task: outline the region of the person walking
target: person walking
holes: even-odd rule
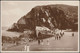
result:
[[[61,39],[61,35],[59,35],[59,41]]]
[[[61,37],[62,37],[62,33],[60,32]]]
[[[40,36],[41,38],[41,33],[39,31],[38,36],[38,43],[39,45],[41,43],[40,38],[41,40]]]
[[[59,38],[59,34],[56,34],[57,41]]]
[[[24,51],[29,51],[29,44],[25,44],[27,45],[24,45]]]
[[[38,40],[38,44],[40,45],[40,40]]]
[[[41,45],[43,45],[43,35],[41,35]]]
[[[72,36],[74,36],[74,33],[72,33]]]
[[[27,44],[27,53],[29,50],[29,44]]]

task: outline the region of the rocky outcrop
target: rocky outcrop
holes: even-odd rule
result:
[[[13,27],[19,30],[20,31],[24,31],[26,29],[34,30],[36,26],[44,26],[50,28],[50,29],[55,28],[64,29],[68,28],[72,28],[75,22],[78,22],[78,7],[77,6],[73,6],[65,5],[57,4],[59,5],[51,5],[37,6],[33,8],[32,9],[29,13],[20,18],[17,23],[17,27]]]

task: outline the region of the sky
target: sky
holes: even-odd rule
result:
[[[33,7],[41,5],[45,5],[56,4],[63,4],[75,6],[79,6],[79,1],[1,1],[1,26],[4,27],[6,26],[9,27],[14,23],[18,23],[17,22],[20,18],[28,13]]]

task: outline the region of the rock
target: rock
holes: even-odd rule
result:
[[[18,31],[24,31],[26,29],[35,30],[35,27],[38,26],[44,26],[50,29],[56,28],[63,29],[72,28],[75,22],[78,22],[78,7],[76,6],[72,6],[59,4],[57,5],[49,5],[37,6],[33,8],[32,9],[29,13],[20,18],[17,22],[17,25],[14,27],[12,27],[18,29]]]

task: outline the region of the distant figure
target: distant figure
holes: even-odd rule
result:
[[[2,45],[3,47],[3,42]]]
[[[60,31],[61,38],[63,35]]]
[[[60,41],[61,37],[59,34],[59,39]]]
[[[40,38],[41,40],[41,33],[39,31],[38,36],[38,44],[42,43],[41,42]]]
[[[59,37],[59,34],[56,34],[56,38],[58,41]]]
[[[25,44],[27,45],[24,45],[24,51],[29,51],[29,44]]]
[[[74,36],[74,33],[72,33],[72,36]]]
[[[43,39],[41,39],[41,45],[43,45]]]
[[[61,38],[64,34],[65,33],[61,30],[60,34],[61,36]]]
[[[24,51],[28,50],[27,49],[27,45],[24,46]]]
[[[47,39],[47,45],[49,45],[49,39]]]
[[[64,31],[63,34],[64,36]]]
[[[27,44],[27,51],[29,51],[29,44]]]
[[[38,44],[40,44],[40,40],[38,40]]]

